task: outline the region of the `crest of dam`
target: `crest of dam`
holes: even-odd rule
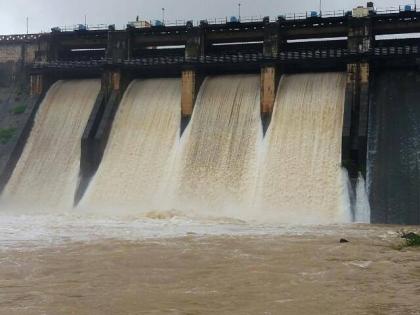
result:
[[[78,210],[98,213],[141,215],[171,211],[192,217],[217,218],[230,218],[255,222],[309,224],[350,222],[352,218],[347,173],[341,166],[341,148],[346,77],[345,73],[306,74],[284,75],[280,81],[271,122],[264,137],[260,113],[260,76],[251,74],[212,76],[206,78],[200,88],[190,122],[181,136],[181,80],[177,78],[141,79],[132,81],[125,92],[114,118],[102,160],[78,206]],[[2,197],[6,201],[18,204],[25,203],[37,208],[60,209],[72,208],[80,166],[80,141],[94,103],[100,89],[100,80],[58,81],[50,90],[37,113],[36,121],[23,153]],[[363,218],[363,212],[357,216]]]
[[[33,127],[21,156],[2,195],[2,202],[24,209],[50,210],[54,211],[71,209],[73,205],[74,195],[77,187],[81,155],[80,140],[92,109],[101,87],[101,80],[70,80],[56,82],[50,89],[41,104],[35,119]]]

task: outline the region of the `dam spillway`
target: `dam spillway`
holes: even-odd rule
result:
[[[173,151],[179,138],[181,114],[179,108],[181,93],[180,79],[150,79],[133,81],[129,86],[122,100],[115,118],[106,150],[101,164],[87,191],[85,198],[80,202],[80,207],[93,210],[124,212],[146,211],[162,206],[162,191],[170,173],[173,156]]]
[[[193,214],[229,216],[244,219],[256,218],[268,221],[328,223],[347,221],[408,224],[420,224],[418,153],[418,117],[416,107],[417,71],[420,41],[409,33],[420,33],[420,13],[416,9],[378,12],[370,5],[337,15],[279,17],[274,20],[267,18],[256,21],[201,21],[199,25],[164,25],[141,28],[85,30],[56,30],[47,34],[0,36],[0,52],[16,52],[12,54],[0,54],[0,84],[15,78],[18,71],[31,94],[26,111],[16,129],[4,129],[2,136],[10,143],[0,145],[0,189],[4,190],[3,200],[11,198],[9,187],[24,163],[33,139],[27,136],[32,132],[42,133],[37,122],[33,125],[39,103],[53,83],[62,80],[101,79],[100,91],[88,115],[81,138],[80,169],[70,173],[79,175],[79,181],[71,177],[77,188],[75,200],[81,210],[87,206],[99,210],[139,212],[164,208]],[[13,113],[5,108],[3,122],[14,121]],[[136,99],[130,106],[127,102],[128,93]],[[149,87],[136,95],[142,84]],[[66,189],[62,183],[55,190]]]
[[[271,123],[264,142],[264,152],[261,164],[259,195],[263,216],[272,219],[276,218],[289,223],[293,222],[304,223],[346,222],[350,221],[345,185],[345,180],[341,166],[341,141],[344,106],[344,100],[346,77],[344,73],[324,73],[322,74],[305,74],[285,75],[281,80]]]
[[[67,210],[73,207],[74,195],[78,182],[80,159],[80,141],[86,124],[100,89],[100,80],[72,80],[68,81],[59,81],[52,86],[42,103],[36,116],[35,123],[21,157],[2,195],[2,201],[15,206],[37,210],[50,210],[54,211]]]
[[[262,128],[259,110],[259,77],[255,75],[233,75],[229,76],[213,76],[206,79],[201,88],[190,124],[183,137],[177,164],[175,191],[176,208],[186,208],[200,215],[225,217],[245,218],[250,215],[255,217],[255,213],[248,213],[251,204],[254,191],[258,153],[258,144],[262,138]]]

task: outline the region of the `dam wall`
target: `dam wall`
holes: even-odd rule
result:
[[[325,108],[313,101],[300,99],[303,86],[317,86],[308,78],[319,75],[321,85],[333,73],[338,74],[336,94],[329,93],[324,105],[335,99],[337,112],[316,118],[321,125],[327,121],[333,125],[329,131],[329,147],[319,139],[327,134],[320,131],[313,143],[326,148],[317,147],[299,160],[311,164],[309,177],[331,186],[331,181],[315,176],[321,168],[331,176],[333,167],[327,163],[317,168],[312,162],[324,152],[329,152],[336,173],[347,172],[352,192],[348,197],[353,205],[352,218],[367,216],[357,213],[358,200],[370,200],[373,223],[418,223],[415,192],[420,191],[413,160],[415,126],[406,124],[404,131],[409,140],[397,145],[401,159],[394,162],[402,167],[389,167],[394,163],[382,155],[392,155],[383,143],[397,141],[397,133],[390,122],[397,100],[390,93],[398,95],[397,88],[382,78],[387,71],[396,71],[401,90],[414,91],[418,81],[404,81],[419,66],[420,42],[409,34],[420,32],[420,11],[371,12],[364,15],[352,14],[294,17],[265,18],[257,21],[219,22],[202,21],[199,25],[182,25],[120,30],[110,29],[59,31],[44,34],[0,36],[0,86],[8,102],[2,102],[0,123],[6,143],[0,143],[0,188],[8,183],[36,125],[35,117],[47,91],[55,82],[93,79],[99,82],[100,88],[89,108],[79,143],[80,153],[78,175],[73,202],[82,205],[96,175],[116,167],[101,165],[117,154],[107,152],[117,137],[113,132],[121,117],[121,106],[126,107],[123,97],[131,81],[179,81],[180,100],[176,99],[170,108],[157,107],[155,114],[147,112],[154,121],[156,115],[174,111],[171,119],[180,121],[177,149],[182,151],[189,163],[181,167],[179,161],[174,161],[173,171],[183,175],[184,184],[173,185],[170,190],[179,192],[184,200],[191,198],[191,206],[198,194],[195,189],[205,191],[211,187],[199,184],[200,177],[192,174],[206,171],[195,165],[204,149],[217,143],[213,160],[218,161],[217,155],[236,151],[233,144],[224,146],[229,139],[211,139],[212,135],[238,133],[239,143],[246,143],[251,153],[245,157],[247,168],[254,169],[254,156],[258,155],[258,163],[262,163],[260,148],[266,141],[274,143],[288,131],[276,126],[286,115],[294,118],[316,134],[319,126],[303,115],[317,108],[323,114]],[[239,77],[252,79],[258,89],[258,99],[256,108],[251,109],[250,102],[238,95],[230,102],[230,92],[224,89],[237,83]],[[289,143],[288,150],[279,155],[279,161],[288,155],[297,157],[303,143],[297,143],[295,148]],[[403,106],[395,115],[405,122],[404,114],[416,118],[412,105]],[[208,96],[208,87],[230,76],[237,79],[215,89],[212,97]],[[307,75],[307,79],[301,79],[302,89],[291,83],[295,75]],[[216,162],[229,174],[239,167]],[[400,187],[406,187],[401,208],[393,205],[401,200],[392,195],[403,195]],[[383,179],[405,182],[395,189]],[[296,98],[298,113],[288,106],[294,102],[289,98]],[[263,181],[257,185],[273,198]],[[158,100],[167,94],[163,93],[149,103],[161,105]],[[130,106],[147,107],[147,102],[139,102]],[[383,38],[403,33],[403,38]],[[249,114],[248,120],[243,120],[242,111]],[[223,120],[230,116],[222,133]],[[171,149],[165,148],[167,155],[175,154]],[[283,164],[293,165],[294,161],[287,159]],[[306,140],[307,134],[301,130],[301,138]],[[239,127],[253,131],[238,132]],[[230,184],[241,191],[242,185]],[[411,105],[408,95],[403,101]],[[230,180],[243,177],[234,174]],[[232,127],[237,114],[237,127]],[[216,176],[218,172],[214,170],[209,176]],[[385,90],[388,96],[378,95]],[[312,92],[318,99],[324,97]],[[363,197],[367,190],[369,199]],[[211,132],[199,128],[208,128]]]
[[[376,73],[374,78],[371,99],[371,113],[368,162],[369,166],[368,184],[372,209],[372,222],[377,223],[408,224],[420,224],[420,108],[419,104],[420,94],[420,72],[411,70],[401,71],[384,71]]]
[[[15,63],[32,64],[36,59],[37,54],[39,50],[39,45],[35,42],[22,41],[18,42],[12,41],[8,42],[4,41],[0,43],[0,64],[7,63]]]

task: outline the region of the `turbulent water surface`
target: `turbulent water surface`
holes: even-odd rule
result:
[[[117,111],[103,160],[79,207],[71,209],[76,188],[80,156],[80,139],[100,87],[100,80],[60,81],[52,87],[42,104],[29,140],[4,194],[0,215],[0,314],[15,315],[173,314],[420,314],[418,304],[420,272],[419,251],[415,249],[396,250],[402,241],[398,234],[399,227],[363,225],[313,225],[350,221],[348,182],[340,164],[345,78],[343,73],[287,75],[281,81],[272,119],[267,135],[263,137],[259,109],[259,76],[253,75],[208,77],[201,88],[192,119],[184,134],[180,138],[180,79],[137,80],[131,83]],[[367,222],[369,215],[364,179],[359,178],[356,195],[356,221]],[[347,239],[349,243],[340,243],[341,238]]]
[[[0,218],[0,314],[11,315],[60,314],[96,315],[117,314],[349,314],[419,314],[418,303],[420,273],[419,250],[398,250],[393,248],[401,242],[397,233],[399,227],[354,226],[266,227],[224,222],[203,222],[174,217],[165,219],[118,220],[103,218],[69,216],[21,216],[2,214]],[[339,244],[341,237],[348,239],[351,243]]]

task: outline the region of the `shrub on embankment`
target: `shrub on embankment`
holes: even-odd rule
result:
[[[7,144],[15,134],[16,132],[16,128],[4,128],[0,129],[0,143],[3,144]]]
[[[15,107],[10,110],[11,113],[15,115],[23,114],[24,113],[26,109],[26,105],[19,105]]]

